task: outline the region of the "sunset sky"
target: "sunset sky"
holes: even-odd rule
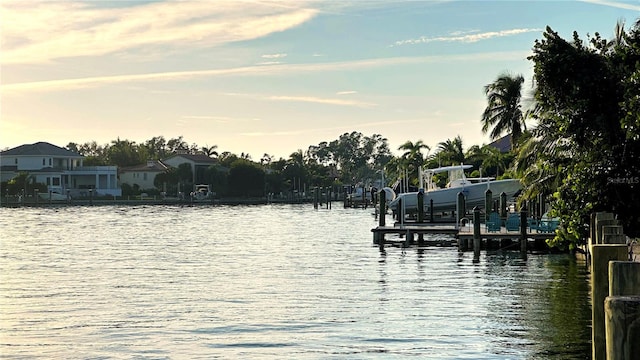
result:
[[[597,32],[606,38],[612,38],[617,20],[625,20],[628,29],[640,16],[640,1],[179,1],[0,1],[1,57],[0,149],[42,141],[65,147],[69,142],[106,144],[119,137],[140,143],[159,135],[168,139],[182,136],[187,143],[218,147],[218,152],[247,153],[256,161],[265,153],[286,159],[294,151],[336,139],[345,132],[358,131],[365,135],[382,134],[395,152],[403,142],[422,140],[431,147],[460,134],[466,147],[491,141],[481,131],[480,116],[487,102],[482,88],[504,71],[525,76],[525,92],[531,89],[532,63],[527,60],[536,39],[540,39],[547,25],[568,40],[575,29],[583,40]]]

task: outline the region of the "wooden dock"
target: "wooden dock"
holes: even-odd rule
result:
[[[458,227],[453,223],[420,223],[412,222],[403,224],[396,223],[392,226],[379,226],[371,230],[373,234],[373,243],[384,249],[385,244],[407,246],[415,245],[422,246],[458,246],[461,251],[472,248],[474,236],[473,225],[467,225]],[[521,231],[508,231],[505,227],[501,227],[500,231],[487,231],[485,225],[481,223],[479,235],[482,249],[519,249],[522,236]],[[536,230],[526,229],[525,239],[528,249],[541,251],[546,249],[546,240],[554,238],[555,233],[540,232]],[[427,239],[423,238],[425,234],[432,235],[450,235],[437,238],[431,236]],[[384,237],[390,234],[398,235],[396,239],[388,239]]]

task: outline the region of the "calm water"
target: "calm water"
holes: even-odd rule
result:
[[[377,225],[370,210],[354,209],[313,210],[312,205],[267,205],[226,207],[120,207],[114,206],[0,209],[0,357],[5,358],[179,359],[246,358],[274,359],[391,358],[474,359],[590,359],[590,314],[586,268],[565,255],[530,256],[526,263],[518,260],[518,253],[482,254],[480,264],[472,264],[472,253],[459,254],[456,248],[404,249],[389,247],[383,255],[372,243],[371,228]]]

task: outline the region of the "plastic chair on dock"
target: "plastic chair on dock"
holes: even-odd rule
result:
[[[517,213],[513,213],[509,215],[508,215],[507,219],[505,223],[505,227],[507,231],[519,231],[520,229],[520,215]]]
[[[498,213],[496,212],[491,212],[488,219],[486,222],[486,230],[489,232],[499,232],[501,229],[501,219]]]
[[[542,219],[539,224],[537,228],[538,231],[546,233],[554,233],[557,228],[559,224],[559,220],[554,218],[552,219]]]

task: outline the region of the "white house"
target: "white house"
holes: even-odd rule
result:
[[[78,153],[44,142],[38,142],[33,144],[26,144],[4,151],[0,152],[0,180],[4,182],[12,179],[21,173],[29,173],[29,180],[33,179],[37,182],[46,184],[49,191],[74,196],[88,196],[90,188],[94,195],[110,195],[121,196],[121,190],[117,182],[117,166],[95,166],[87,167],[83,166],[84,157]]]
[[[147,163],[129,167],[121,168],[119,172],[120,184],[128,184],[132,186],[137,185],[142,190],[155,188],[154,182],[156,175],[164,172],[169,168],[163,162],[150,160]]]

